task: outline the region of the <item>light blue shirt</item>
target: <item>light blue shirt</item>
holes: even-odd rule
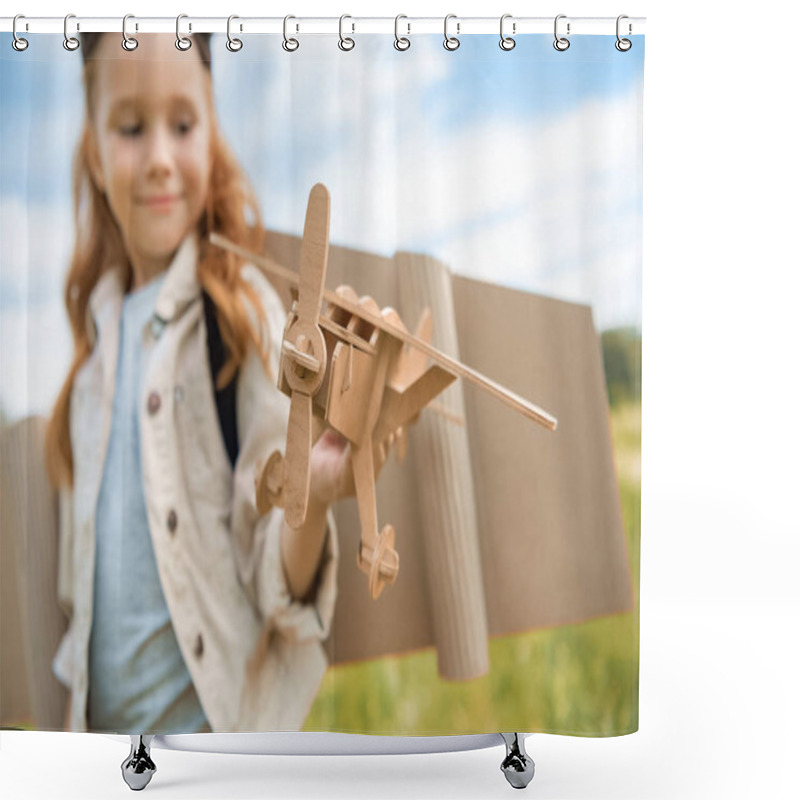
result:
[[[166,272],[123,298],[111,429],[96,510],[96,548],[92,628],[89,649],[88,729],[124,733],[191,733],[210,729],[176,639],[161,584],[148,521],[141,466],[138,409],[142,374],[146,374],[147,356],[142,347],[142,331],[152,315],[158,292]]]

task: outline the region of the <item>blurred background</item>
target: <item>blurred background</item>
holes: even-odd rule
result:
[[[301,48],[289,58],[271,37],[253,37],[239,54],[226,51],[224,35],[212,37],[212,70],[220,126],[256,188],[267,229],[301,234],[309,188],[323,181],[332,193],[331,243],[388,255],[402,249],[435,256],[454,272],[590,306],[602,342],[620,494],[635,596],[635,612],[560,628],[491,640],[489,675],[460,685],[439,680],[433,651],[330,669],[307,722],[306,730],[393,730],[397,725],[423,733],[511,729],[510,717],[526,721],[525,730],[553,730],[555,719],[568,729],[604,735],[634,731],[638,724],[638,609],[641,413],[642,78],[645,40],[638,36],[630,53],[618,54],[612,36],[581,36],[565,53],[554,51],[551,36],[528,36],[510,53],[499,49],[496,36],[464,36],[456,53],[443,50],[440,36],[414,36],[411,52],[397,52],[384,35],[361,35],[353,52],[340,53],[332,39],[303,38]],[[16,54],[6,33],[0,39],[3,159],[0,163],[0,407],[3,424],[50,410],[72,354],[61,289],[72,249],[71,161],[83,116],[79,54],[64,51],[60,35],[36,35],[35,46]]]

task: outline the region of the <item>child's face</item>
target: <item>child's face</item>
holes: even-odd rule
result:
[[[105,193],[112,211],[119,225],[139,283],[166,268],[184,236],[200,220],[208,193],[211,163],[211,121],[209,72],[195,51],[178,52],[172,34],[150,34],[139,37],[139,47],[131,52],[122,51],[118,37],[104,35],[97,47],[98,62],[94,90],[96,148],[90,160],[94,178]]]

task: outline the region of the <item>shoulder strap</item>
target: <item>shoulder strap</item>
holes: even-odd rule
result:
[[[209,295],[204,290],[202,293],[207,336],[207,347],[210,364],[217,412],[228,456],[232,467],[235,463],[238,456],[239,444],[236,417],[236,380],[235,376],[221,391],[216,388],[216,379],[228,356],[228,351],[222,338],[217,320],[215,306]]]

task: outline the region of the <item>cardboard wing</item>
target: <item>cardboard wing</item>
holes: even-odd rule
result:
[[[564,625],[632,609],[633,599],[612,448],[601,349],[590,308],[453,275],[439,261],[404,252],[391,259],[360,251],[330,247],[327,287],[348,283],[383,306],[393,305],[411,329],[426,305],[434,311],[433,345],[553,413],[559,420],[555,433],[536,425],[486,393],[458,379],[436,399],[448,416],[425,409],[409,433],[408,455],[402,465],[390,457],[378,478],[377,493],[379,525],[393,523],[401,562],[397,580],[374,601],[368,597],[366,576],[355,565],[361,526],[354,498],[336,505],[341,554],[336,615],[326,646],[331,665],[436,647],[440,676],[450,679],[474,678],[488,671],[488,639],[542,627]],[[58,505],[43,468],[44,419],[31,417],[3,430],[0,484],[3,648],[0,669],[0,725],[14,725],[33,716],[37,729],[58,728],[61,723],[66,693],[51,672],[50,662],[67,623],[56,599]],[[298,268],[300,244],[298,237],[269,233],[266,253],[284,266]],[[275,284],[288,308],[291,301],[289,287]]]
[[[328,265],[327,288],[343,284],[396,309],[411,330],[425,305],[434,311],[433,345],[552,413],[559,421],[555,433],[535,424],[478,388],[459,379],[436,400],[464,426],[426,408],[410,431],[407,459],[401,465],[389,458],[377,482],[378,523],[394,525],[401,566],[396,581],[375,601],[369,600],[365,575],[355,567],[360,525],[355,499],[342,500],[335,508],[341,553],[336,616],[326,645],[331,664],[377,658],[436,646],[440,676],[452,679],[474,678],[488,671],[488,638],[633,610],[633,596],[612,445],[601,345],[589,307],[451,274],[443,264],[426,256],[399,252],[393,259],[331,245]],[[298,269],[300,240],[294,236],[269,234],[266,254],[285,266]],[[290,303],[289,287],[283,287],[284,302]]]
[[[44,464],[45,421],[42,417],[30,416],[0,430],[0,632],[2,639],[0,650],[0,727],[34,724],[36,728],[58,730],[62,727],[67,693],[51,670],[51,663],[68,623],[58,603],[57,590],[58,566],[58,496],[49,483]]]

